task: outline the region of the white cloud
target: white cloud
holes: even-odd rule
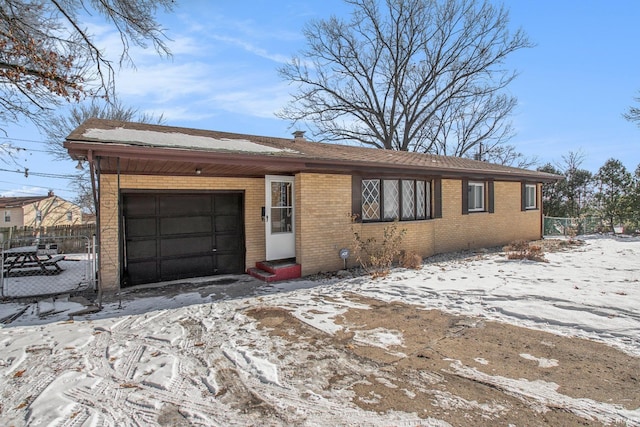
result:
[[[289,46],[300,39],[300,33],[294,29],[283,29],[271,22],[261,22],[253,20],[232,19],[216,12],[215,8],[202,9],[202,15],[173,14],[170,22],[164,24],[167,29],[168,45],[172,53],[171,58],[161,58],[153,48],[144,49],[137,46],[130,46],[130,53],[136,66],[119,68],[116,77],[117,94],[125,104],[157,116],[161,114],[170,123],[207,121],[219,116],[241,116],[274,119],[274,113],[282,108],[289,99],[287,86],[277,77],[276,66],[289,60],[289,55],[277,52],[289,50]],[[122,49],[119,33],[109,26],[93,24],[90,31],[96,35],[96,42],[110,57],[119,55]]]
[[[159,63],[148,66],[142,66],[135,69],[124,69],[117,75],[117,83],[118,95],[150,98],[156,102],[170,102],[178,98],[206,93],[210,90],[210,79],[212,71],[210,64],[192,62],[179,64],[169,62]],[[140,102],[148,101],[148,99],[139,99]]]
[[[284,84],[280,84],[267,87],[241,88],[240,89],[213,94],[209,99],[220,108],[227,111],[267,118],[274,118],[274,113],[282,108],[288,100],[287,86]]]
[[[203,121],[211,119],[216,116],[215,112],[204,111],[201,109],[194,108],[191,106],[173,106],[164,104],[167,106],[162,106],[155,108],[149,108],[142,110],[143,113],[157,117],[163,116],[167,123],[173,123],[187,121],[195,122],[198,121]]]
[[[20,197],[39,196],[46,195],[49,189],[44,187],[30,186],[22,186],[22,187],[15,189],[10,190],[0,193],[0,197]]]
[[[275,62],[284,64],[290,59],[289,56],[284,55],[275,53],[270,53],[265,49],[259,47],[248,41],[233,37],[218,35],[214,35],[211,37],[215,40],[222,41],[231,44],[235,46],[240,46],[244,50],[248,52],[259,56],[263,58],[268,59]]]

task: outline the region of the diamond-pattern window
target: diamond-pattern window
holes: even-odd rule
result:
[[[416,181],[416,219],[426,219],[426,208],[425,181]]]
[[[367,221],[419,220],[431,218],[430,181],[419,180],[383,179],[362,179],[361,184],[362,199],[361,214],[362,220]]]
[[[398,180],[384,180],[383,183],[384,216],[384,220],[394,220],[399,218],[399,201],[400,197],[399,190],[399,184]]]
[[[380,180],[362,180],[362,220],[380,220]]]
[[[431,218],[431,182],[426,180],[425,185],[425,198],[424,198],[426,202],[425,209],[425,218]]]
[[[414,185],[415,181],[411,180],[402,180],[402,219],[415,219],[415,190]]]

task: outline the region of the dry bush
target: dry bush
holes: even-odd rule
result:
[[[402,267],[408,269],[412,269],[417,270],[422,268],[422,264],[423,260],[421,256],[416,253],[412,251],[407,252],[402,250],[400,258]]]
[[[396,221],[384,227],[382,242],[378,243],[377,239],[373,237],[365,239],[357,231],[353,230],[354,238],[354,253],[357,260],[365,271],[375,277],[383,277],[388,274],[393,263],[397,259],[401,252],[400,247],[406,229],[398,230],[398,223]]]
[[[544,256],[544,252],[542,246],[535,244],[531,244],[523,240],[513,242],[504,248],[507,253],[507,259],[523,259],[540,262],[548,262]]]

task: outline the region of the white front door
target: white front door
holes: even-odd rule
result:
[[[294,177],[284,176],[268,176],[265,177],[265,205],[266,245],[266,260],[268,261],[295,257],[295,235],[294,200],[295,196],[294,187]]]

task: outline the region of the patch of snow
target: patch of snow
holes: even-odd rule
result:
[[[257,353],[243,347],[232,348],[229,346],[223,346],[223,354],[232,362],[242,370],[256,376],[261,382],[268,383],[281,386],[278,375],[278,366],[269,361],[264,357],[260,357]]]
[[[352,362],[336,353],[314,354],[292,342],[280,348],[281,342],[258,327],[258,321],[244,314],[245,309],[262,305],[286,309],[302,322],[330,335],[349,329],[339,319],[350,308],[367,309],[372,307],[354,301],[353,295],[412,304],[419,307],[533,328],[564,336],[590,338],[640,357],[640,239],[588,238],[585,245],[568,251],[545,254],[548,263],[505,262],[504,253],[475,253],[464,259],[452,257],[425,263],[420,270],[397,269],[384,279],[355,278],[318,281],[295,280],[274,285],[237,284],[216,286],[209,291],[129,299],[105,304],[103,311],[69,320],[69,313],[78,309],[70,301],[59,300],[40,303],[40,312],[50,310],[50,315],[40,319],[36,303],[0,303],[0,319],[25,311],[11,322],[0,326],[0,393],[3,397],[0,425],[155,425],[162,410],[201,425],[253,425],[263,413],[244,411],[251,407],[277,411],[278,420],[265,418],[265,424],[310,426],[355,425],[379,426],[400,425],[450,426],[447,422],[396,411],[381,413],[363,410],[352,403],[356,395],[348,386],[328,388],[322,374],[329,364],[347,365]],[[606,402],[574,398],[559,393],[558,384],[490,375],[453,360],[448,370],[455,375],[489,384],[542,411],[559,407],[585,418],[608,424],[640,425],[640,409],[631,410]],[[439,407],[499,414],[507,409],[496,403],[478,403],[435,389],[431,403]],[[403,334],[391,328],[355,332],[355,341],[385,349],[403,345]],[[367,374],[390,387],[396,384],[382,368],[374,367]],[[557,366],[557,361],[522,352],[521,356],[544,368]],[[426,370],[417,373],[422,384],[439,384],[438,373]],[[308,360],[304,372],[290,372],[291,356]],[[382,397],[371,394],[364,399],[374,403]],[[400,389],[410,400],[416,396],[413,391]],[[475,362],[484,365],[490,362],[477,356]],[[550,349],[553,343],[541,342]]]
[[[584,398],[573,398],[557,392],[558,384],[541,380],[531,381],[524,379],[513,379],[500,376],[492,376],[479,371],[477,369],[465,366],[459,360],[451,364],[452,371],[458,375],[500,388],[523,400],[538,401],[542,412],[549,407],[559,408],[583,417],[587,419],[596,419],[604,424],[625,423],[629,420],[640,420],[640,409],[634,410],[628,410],[619,406]]]
[[[540,358],[534,356],[527,353],[521,353],[520,356],[521,357],[527,360],[538,362],[538,366],[542,368],[547,368],[554,367],[558,366],[558,360],[554,359]]]
[[[83,136],[87,138],[95,139],[106,142],[117,142],[133,144],[141,144],[150,146],[176,148],[183,148],[213,151],[231,151],[255,153],[282,153],[286,152],[293,153],[297,151],[290,149],[281,149],[259,144],[245,139],[216,138],[184,134],[175,132],[171,133],[161,132],[146,130],[139,130],[120,128],[113,129],[88,129],[84,132]]]
[[[380,328],[369,330],[360,330],[356,331],[353,340],[360,343],[386,349],[390,346],[401,346],[403,342],[402,332],[395,330],[389,330]]]

